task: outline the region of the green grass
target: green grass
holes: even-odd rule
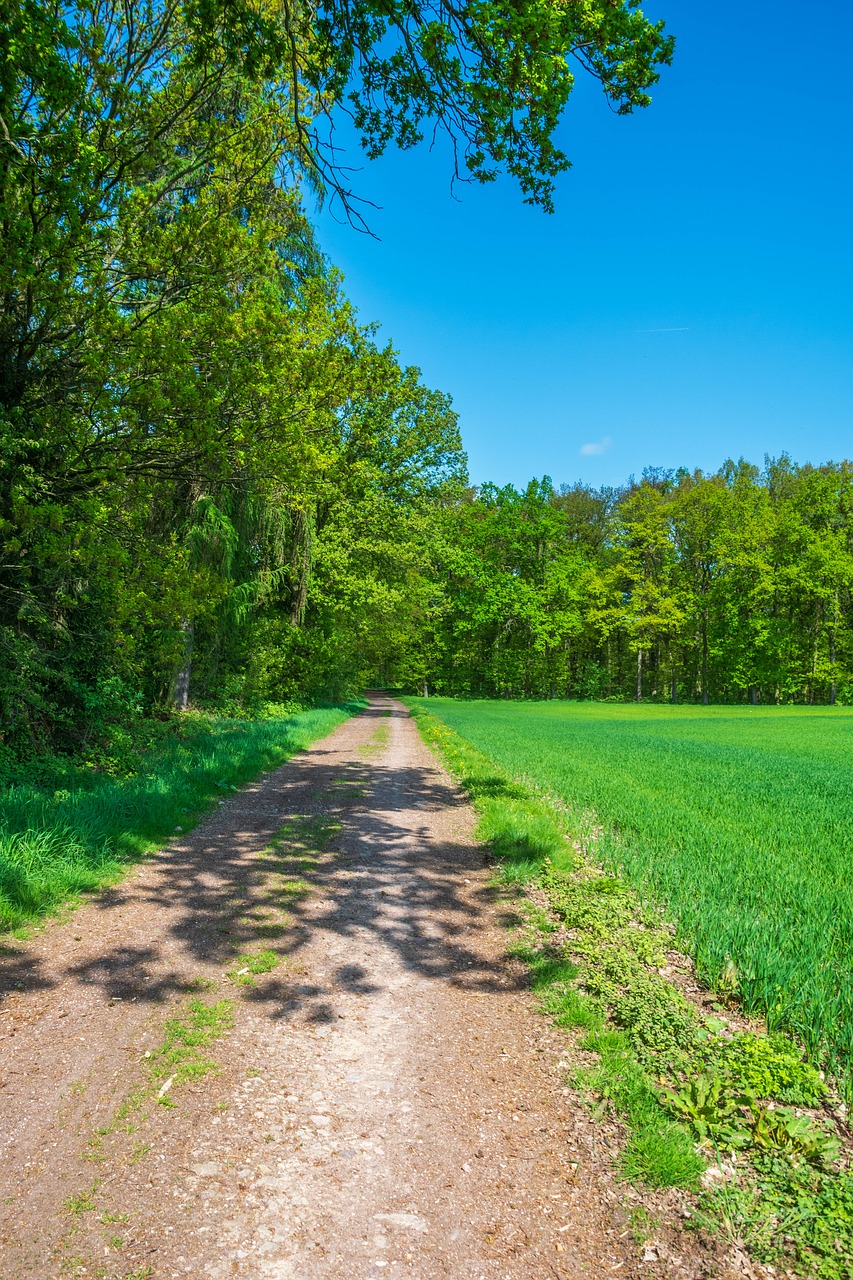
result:
[[[274,951],[267,949],[255,954],[247,954],[239,955],[235,960],[229,974],[230,979],[240,985],[255,986],[255,976],[269,973],[280,964],[280,956]]]
[[[678,925],[681,944],[696,957],[699,970],[712,984],[734,987],[746,1011],[763,1013],[771,1028],[789,1028],[816,1057],[823,1057],[837,1073],[849,1094],[853,1075],[853,712],[848,709],[643,707],[592,704],[463,702],[432,698],[422,705],[508,772],[563,800],[588,836],[596,829],[595,858],[662,903]]]
[[[160,846],[178,829],[189,830],[213,800],[227,796],[266,769],[274,767],[330,731],[357,708],[353,706],[317,709],[255,722],[194,717],[180,740],[173,738],[156,748],[133,777],[119,779],[79,768],[65,787],[15,785],[0,793],[0,930],[16,928],[54,911],[75,896],[116,880],[127,863]]]
[[[788,1035],[735,1031],[722,1005],[712,1014],[687,1000],[663,967],[674,938],[660,908],[622,878],[605,873],[596,864],[602,830],[578,841],[578,830],[591,820],[512,775],[420,706],[413,707],[421,730],[465,787],[481,818],[477,834],[499,852],[499,879],[532,883],[534,895],[518,894],[512,920],[519,928],[510,950],[526,963],[543,1012],[572,1034],[573,1043],[589,1057],[569,1075],[594,1117],[619,1115],[627,1131],[616,1165],[617,1175],[641,1187],[678,1187],[698,1193],[689,1221],[749,1250],[755,1258],[814,1280],[849,1280],[853,1243],[853,1174],[839,1158],[841,1143],[823,1105],[836,1106],[819,1074]],[[706,1161],[718,1167],[723,1180],[700,1192],[697,1179]]]
[[[146,1060],[151,1079],[156,1082],[167,1079],[177,1085],[200,1078],[218,1069],[214,1061],[204,1056],[203,1052],[210,1044],[224,1036],[233,1024],[233,1006],[229,1000],[206,1003],[198,998],[189,1002],[179,1014],[165,1023],[163,1045]]]

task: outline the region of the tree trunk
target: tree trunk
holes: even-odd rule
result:
[[[183,635],[184,651],[182,661],[175,674],[172,685],[171,700],[177,710],[186,711],[188,707],[192,655],[194,639],[194,627],[192,619],[185,617],[181,620],[180,629]]]
[[[831,678],[830,691],[830,705],[834,706],[836,703],[837,691],[837,675],[835,667],[836,659],[836,625],[838,614],[838,597],[836,592],[834,599],[834,607],[832,624],[829,629],[829,654]]]
[[[814,631],[811,680],[809,687],[809,705],[814,705],[817,680],[818,655],[820,635],[821,607],[819,603],[816,609]]]
[[[670,701],[674,704],[678,704],[678,686],[676,665],[672,653],[671,645],[669,646],[668,653],[670,669]]]
[[[702,701],[703,705],[708,705],[709,700],[708,691],[708,649],[707,626],[707,614],[703,618],[702,641]]]
[[[643,651],[641,647],[637,653],[637,681],[636,698],[637,702],[642,702],[642,659]]]

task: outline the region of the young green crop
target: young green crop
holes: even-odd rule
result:
[[[708,981],[735,989],[746,1009],[764,1014],[770,1027],[792,1029],[815,1057],[823,1057],[850,1089],[853,1078],[853,797],[851,782],[853,711],[839,708],[712,708],[553,703],[462,702],[430,698],[428,709],[513,775],[561,798],[590,830],[596,826],[596,857],[662,902],[678,924],[682,946],[691,951]]]

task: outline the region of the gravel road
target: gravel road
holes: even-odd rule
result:
[[[643,1260],[627,1227],[623,1189],[613,1182],[589,1120],[567,1091],[559,1063],[565,1040],[535,1009],[522,969],[505,955],[514,900],[495,891],[483,849],[472,839],[474,816],[400,704],[376,695],[366,712],[226,803],[110,890],[23,943],[9,941],[0,953],[3,1000],[0,1021],[0,1279],[69,1276],[358,1280],[362,1277],[471,1280],[670,1275]],[[217,1071],[169,1089],[159,1106],[147,1072],[164,1038],[164,1025],[193,999],[233,1001],[234,1027],[208,1049]],[[256,978],[234,967],[261,949],[275,952],[281,963]]]

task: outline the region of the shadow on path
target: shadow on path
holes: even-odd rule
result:
[[[11,991],[37,991],[72,982],[111,1001],[134,1001],[153,1006],[195,989],[199,979],[229,967],[239,955],[265,948],[292,962],[321,936],[330,959],[346,951],[349,940],[390,950],[410,973],[472,991],[507,990],[511,981],[479,952],[477,935],[490,924],[493,890],[464,882],[466,873],[482,870],[483,852],[464,839],[439,841],[431,832],[431,814],[463,807],[464,801],[439,769],[408,763],[407,742],[416,731],[399,705],[376,697],[369,708],[323,741],[227,801],[188,836],[159,853],[118,887],[103,893],[76,913],[83,957],[52,964],[50,948],[8,945],[0,951],[0,1000]],[[319,1023],[336,1018],[335,991],[371,996],[380,989],[360,965],[332,963],[323,981],[300,982],[286,963],[243,993],[275,1019],[295,1016]],[[380,744],[377,726],[388,725],[390,745]]]

